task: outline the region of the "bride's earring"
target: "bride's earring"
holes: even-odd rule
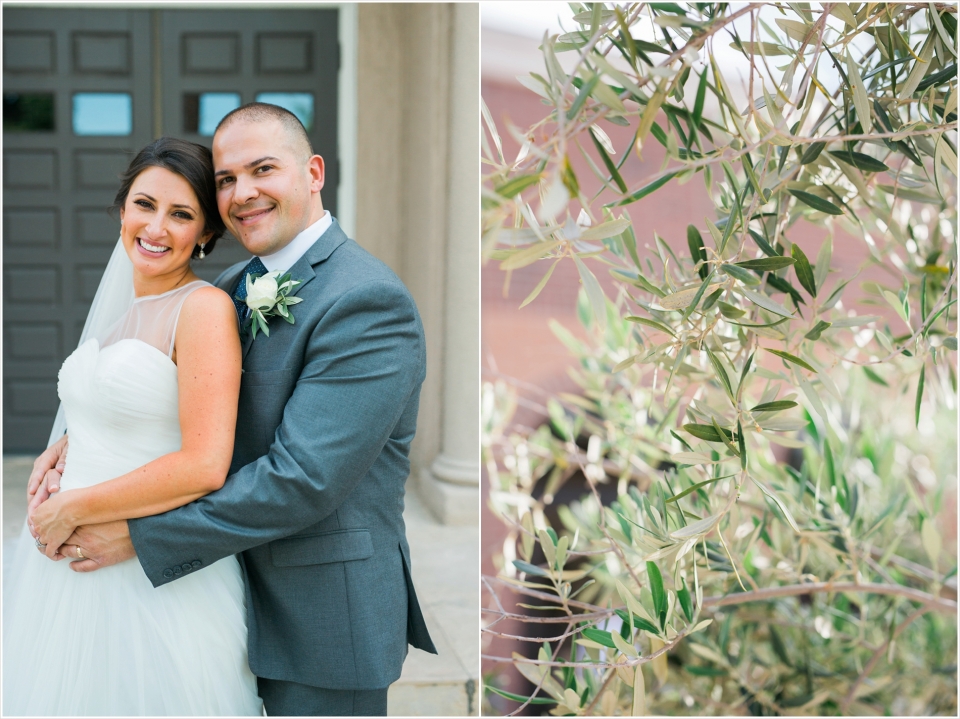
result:
[[[202,260],[205,256],[204,248],[206,243],[199,243],[200,251],[198,255],[198,259]]]

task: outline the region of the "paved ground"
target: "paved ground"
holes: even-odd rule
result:
[[[414,579],[428,626],[439,652],[438,657],[411,648],[400,680],[392,686],[389,695],[389,714],[397,716],[460,716],[477,714],[479,703],[476,696],[479,674],[479,527],[448,527],[437,523],[414,491],[408,493],[405,517],[412,556]],[[33,458],[6,455],[3,459],[3,550],[5,555],[12,548],[22,528],[25,510],[25,484]],[[4,586],[7,578],[4,564]]]
[[[401,678],[391,689],[389,697],[390,715],[429,716],[477,715],[480,707],[476,692],[479,685],[479,527],[453,527],[441,525],[433,517],[413,490],[408,495],[404,516],[412,555],[414,581],[431,635],[440,653],[436,656],[414,649],[410,650]]]

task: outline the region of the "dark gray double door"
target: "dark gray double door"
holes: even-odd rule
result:
[[[336,10],[127,10],[122,9],[3,8],[4,125],[3,158],[3,424],[5,452],[34,452],[45,447],[57,405],[56,375],[64,358],[76,347],[87,311],[119,232],[119,222],[105,212],[117,191],[118,177],[138,149],[160,135],[172,135],[209,145],[214,124],[231,107],[257,99],[287,106],[304,120],[316,152],[327,161],[324,205],[335,215],[339,168],[337,148],[337,80],[339,65]],[[210,281],[225,267],[247,256],[241,246],[229,236],[196,269]]]

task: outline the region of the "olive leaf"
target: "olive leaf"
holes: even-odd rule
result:
[[[687,238],[688,244],[694,263],[705,261],[707,257],[702,238],[698,229],[693,225],[688,225],[687,230]],[[698,271],[701,279],[706,279],[709,269],[705,262],[699,266]]]
[[[792,408],[798,406],[796,402],[790,401],[773,401],[771,402],[767,402],[756,405],[749,410],[752,412],[758,412],[762,411],[769,412],[776,412]]]
[[[749,270],[766,271],[776,271],[794,264],[795,259],[791,257],[767,257],[737,262],[735,266]]]
[[[784,351],[763,347],[765,351],[776,355],[787,361],[791,362],[805,369],[815,372],[815,368],[800,358]]]
[[[798,280],[803,288],[811,295],[815,297],[817,293],[817,288],[813,271],[807,258],[797,244],[793,244],[791,250],[792,257],[795,261],[794,267]]]
[[[805,204],[821,212],[832,215],[843,215],[843,210],[832,203],[814,194],[799,190],[793,189],[788,189],[789,193]]]

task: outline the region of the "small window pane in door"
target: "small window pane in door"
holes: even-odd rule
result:
[[[80,136],[124,136],[132,134],[132,99],[129,93],[78,93],[73,95],[73,104],[72,121],[74,134]]]
[[[314,96],[309,93],[284,93],[264,92],[256,95],[256,101],[277,105],[286,109],[295,115],[300,121],[308,132],[311,130],[314,117]]]
[[[241,105],[241,99],[239,93],[185,93],[184,98],[184,131],[205,136],[212,136],[217,126],[224,116]]]
[[[3,131],[8,132],[39,131],[54,131],[54,95],[50,93],[3,93]]]

